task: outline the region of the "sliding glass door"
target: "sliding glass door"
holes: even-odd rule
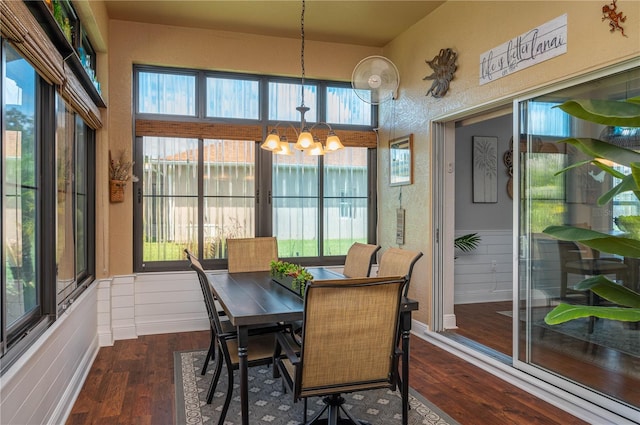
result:
[[[608,127],[571,117],[555,106],[569,100],[581,99],[622,100],[640,96],[640,69],[636,68],[523,101],[519,103],[519,199],[519,301],[514,361],[518,367],[588,399],[598,399],[598,404],[631,418],[640,408],[640,324],[589,317],[580,318],[556,325],[548,325],[543,318],[560,303],[572,306],[608,306],[612,304],[588,290],[579,290],[575,285],[591,276],[604,275],[621,287],[640,292],[639,272],[640,259],[624,257],[593,249],[578,242],[566,241],[551,236],[545,229],[552,225],[565,225],[588,229],[611,235],[625,235],[636,239],[640,237],[631,225],[640,218],[640,204],[633,192],[609,193],[621,180],[617,178],[630,173],[630,169],[610,161],[593,162],[572,144],[561,142],[567,138],[582,138],[595,139],[634,150],[640,150],[640,128]],[[605,172],[602,164],[617,171],[617,177]]]

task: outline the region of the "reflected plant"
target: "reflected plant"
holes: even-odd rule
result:
[[[576,285],[575,289],[583,291],[591,291],[598,296],[617,305],[615,306],[589,306],[561,303],[546,315],[545,320],[547,324],[553,325],[584,317],[592,317],[632,322],[640,321],[640,294],[603,276],[599,275],[586,279]],[[631,192],[640,200],[640,153],[596,139],[586,138],[571,138],[560,141],[567,142],[591,158],[574,164],[556,173],[563,173],[574,168],[591,164],[622,181],[598,199],[598,205],[602,206],[612,201],[614,197],[622,193]],[[575,100],[566,102],[558,107],[572,116],[591,122],[609,126],[632,127],[640,127],[640,96],[623,101]],[[574,226],[549,226],[543,232],[557,239],[578,242],[596,250],[626,257],[640,258],[640,240],[633,235],[615,236]],[[626,175],[613,168],[612,162],[629,167],[632,173]]]

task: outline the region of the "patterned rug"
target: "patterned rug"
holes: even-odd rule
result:
[[[217,424],[227,390],[227,374],[224,366],[211,406],[205,403],[209,384],[214,372],[213,364],[210,365],[205,376],[199,375],[207,351],[174,352],[176,424]],[[303,417],[303,402],[294,403],[290,393],[284,393],[281,380],[273,378],[271,367],[260,366],[249,368],[250,423],[264,425],[299,425]],[[344,395],[346,402],[345,407],[354,413],[355,417],[367,421],[371,424],[390,425],[401,424],[401,398],[398,391],[382,390],[366,391]],[[460,425],[430,402],[411,389],[410,402],[409,425]],[[234,381],[234,393],[224,424],[229,425],[240,424],[240,403],[238,377],[237,370]],[[308,419],[323,406],[322,399],[314,398],[308,401]]]

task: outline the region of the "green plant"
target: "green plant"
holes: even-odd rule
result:
[[[464,252],[469,252],[477,248],[481,238],[477,233],[471,233],[473,234],[468,234],[460,236],[454,239],[454,247]]]
[[[271,260],[270,265],[270,275],[277,277],[288,277],[292,278],[292,288],[300,293],[300,295],[304,295],[305,288],[307,283],[313,280],[313,276],[302,266],[282,261]]]
[[[561,303],[546,315],[545,322],[551,325],[562,323],[579,318],[592,316],[600,318],[631,322],[640,321],[640,294],[628,288],[613,282],[600,274],[582,281],[574,288],[583,291],[591,291],[600,297],[613,303],[618,306],[594,306],[572,305]],[[598,205],[602,206],[611,201],[616,195],[631,191],[640,201],[640,153],[596,139],[586,138],[571,138],[560,141],[572,145],[591,158],[572,165],[558,172],[560,174],[576,167],[591,164],[622,181],[598,199]],[[633,127],[640,127],[640,97],[624,101],[576,100],[566,102],[558,107],[568,114],[587,121],[610,126]],[[575,241],[597,250],[627,257],[640,258],[640,241],[636,234],[617,236],[572,226],[549,226],[543,232],[559,240]],[[626,175],[613,168],[611,161],[631,168],[631,173]]]

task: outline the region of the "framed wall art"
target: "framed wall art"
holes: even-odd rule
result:
[[[473,136],[473,203],[493,203],[497,202],[497,182],[498,178],[497,173],[498,156],[497,151],[498,137],[493,137]]]
[[[389,142],[390,174],[390,186],[409,185],[413,183],[413,161],[412,157],[413,143],[413,135],[409,133],[409,135],[394,139]]]

